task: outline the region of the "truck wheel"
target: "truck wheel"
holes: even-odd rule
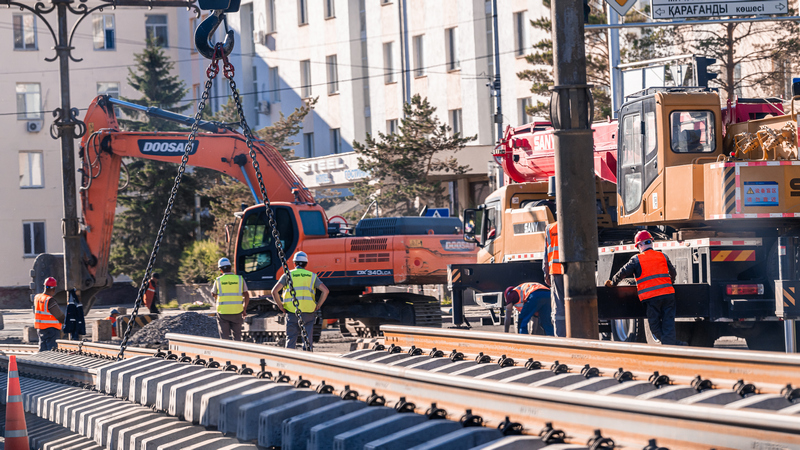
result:
[[[643,319],[618,319],[614,320],[610,320],[609,323],[611,330],[610,336],[612,341],[623,342],[644,342],[644,323]]]

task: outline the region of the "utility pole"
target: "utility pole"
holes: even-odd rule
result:
[[[591,127],[592,116],[590,87],[587,83],[584,36],[583,5],[582,0],[552,0],[551,9],[554,81],[551,98],[551,119],[554,129],[556,191],[559,244],[559,256],[565,268],[565,304],[567,337],[598,339],[599,333],[595,273],[595,267],[598,256],[598,245],[595,196],[585,194],[596,191],[593,175],[593,139]]]
[[[616,119],[623,99],[623,89],[622,72],[619,66],[621,62],[620,57],[619,29],[614,27],[609,27],[608,32],[609,60],[611,95],[612,118]],[[608,6],[608,25],[613,26],[619,24],[619,15],[614,9]]]
[[[492,3],[493,27],[494,47],[494,78],[492,83],[492,87],[496,100],[496,112],[494,118],[497,128],[497,142],[501,141],[503,136],[502,110],[501,93],[499,46],[498,13],[497,0],[493,0]]]

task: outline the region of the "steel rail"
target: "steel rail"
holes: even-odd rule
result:
[[[0,355],[21,354],[30,354],[38,352],[38,345],[18,344],[0,344]]]
[[[620,396],[603,396],[578,392],[508,384],[386,365],[254,344],[175,334],[166,335],[171,352],[224,361],[272,372],[274,376],[286,375],[295,383],[300,377],[314,384],[328,384],[340,392],[348,389],[357,391],[362,401],[372,394],[383,396],[389,405],[404,399],[417,405],[417,410],[424,410],[432,403],[448,411],[450,418],[457,418],[469,410],[483,418],[486,426],[495,427],[508,417],[513,421],[521,423],[528,432],[537,432],[547,422],[554,422],[554,427],[566,430],[573,442],[584,443],[598,428],[622,445],[640,448],[655,437],[662,446],[685,449],[763,448],[770,445],[780,445],[800,449],[800,417],[763,412],[734,410],[717,407],[641,400]]]
[[[58,346],[58,351],[67,352],[75,352],[79,354],[84,354],[97,357],[116,358],[119,352],[119,345],[104,344],[100,343],[78,341],[66,340],[57,340]],[[154,356],[159,350],[155,349],[129,347],[126,351],[125,358],[137,356]]]
[[[505,355],[518,361],[530,358],[544,362],[551,363],[556,360],[564,364],[582,367],[587,363],[609,375],[622,367],[642,380],[657,371],[682,384],[689,384],[698,374],[722,387],[731,387],[739,378],[756,385],[762,393],[778,393],[788,384],[800,384],[800,356],[781,353],[651,345],[592,340],[574,339],[475,331],[382,325],[386,346],[393,344],[406,349],[413,346],[423,349],[438,348],[446,353],[455,348],[466,355],[476,355],[482,352],[495,358]]]

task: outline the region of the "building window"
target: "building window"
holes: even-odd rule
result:
[[[276,32],[276,25],[275,4],[275,0],[266,0],[266,33],[272,33]]]
[[[328,94],[333,94],[338,93],[339,89],[338,77],[337,56],[335,55],[331,55],[326,57],[328,85]]]
[[[93,31],[93,42],[95,50],[111,50],[115,49],[115,34],[114,15],[108,14],[103,14],[101,15],[95,15],[92,17]]]
[[[460,69],[460,63],[458,51],[458,28],[456,27],[445,30],[446,36],[445,36],[447,55],[447,70],[456,70]]]
[[[395,76],[393,64],[394,61],[393,56],[393,42],[388,42],[383,44],[384,68],[384,75],[385,83],[395,83]]]
[[[311,69],[310,60],[305,60],[300,62],[301,68],[301,94],[302,98],[307,98],[311,97],[312,93],[311,78]]]
[[[309,133],[303,133],[303,140],[306,156],[307,157],[315,157],[314,144],[314,133],[313,132]]]
[[[37,83],[17,83],[16,88],[17,118],[21,120],[42,119],[41,104],[40,85]]]
[[[20,188],[43,188],[43,165],[42,152],[19,152],[19,159],[20,181]]]
[[[392,120],[387,120],[386,124],[386,128],[387,134],[396,134],[398,129],[398,120],[396,119],[390,119]]]
[[[515,43],[515,54],[518,56],[524,56],[526,51],[527,44],[527,40],[526,38],[528,29],[527,18],[527,11],[514,13]]]
[[[335,0],[324,0],[325,2],[325,18],[334,18],[335,16],[335,8],[334,6]]]
[[[167,15],[147,15],[145,24],[146,28],[146,39],[152,39],[155,44],[162,47],[168,47],[168,36]]]
[[[340,128],[331,129],[331,154],[338,154],[342,152],[341,137]]]
[[[31,14],[14,14],[12,18],[13,22],[14,50],[37,50],[36,31],[36,25],[35,16]]]
[[[462,113],[462,109],[455,109],[449,111],[450,121],[451,126],[453,135],[460,134],[464,133],[463,132]]]
[[[518,99],[519,109],[519,125],[523,125],[527,124],[531,122],[531,117],[529,116],[527,111],[530,106],[532,106],[530,98],[524,98],[522,99]]]
[[[24,257],[32,257],[45,252],[45,222],[23,222]]]
[[[414,66],[415,76],[419,77],[425,75],[424,58],[424,35],[420,35],[413,38],[414,55]]]
[[[269,81],[270,99],[272,103],[277,103],[281,102],[280,91],[279,72],[278,67],[270,67],[269,70]]]
[[[304,25],[308,24],[308,7],[307,0],[298,0],[298,21],[299,25]]]
[[[381,0],[381,5],[387,5],[392,3],[392,0]]]
[[[112,97],[119,98],[120,92],[120,87],[119,83],[115,82],[97,82],[97,95],[107,95]]]
[[[738,97],[742,97],[743,93],[742,85],[741,81],[742,77],[742,71],[741,62],[735,64],[734,69],[734,94]]]

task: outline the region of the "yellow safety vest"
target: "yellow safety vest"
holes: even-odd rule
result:
[[[241,314],[243,311],[243,277],[233,274],[225,274],[217,278],[216,286],[217,290],[215,293],[217,296],[217,301],[216,310],[218,314]]]
[[[316,274],[305,269],[297,268],[289,272],[293,284],[301,312],[306,313],[314,312],[316,308],[315,295],[315,286],[317,278]],[[289,312],[294,313],[296,310],[292,300],[291,293],[288,284],[284,287],[282,296],[284,308]]]

